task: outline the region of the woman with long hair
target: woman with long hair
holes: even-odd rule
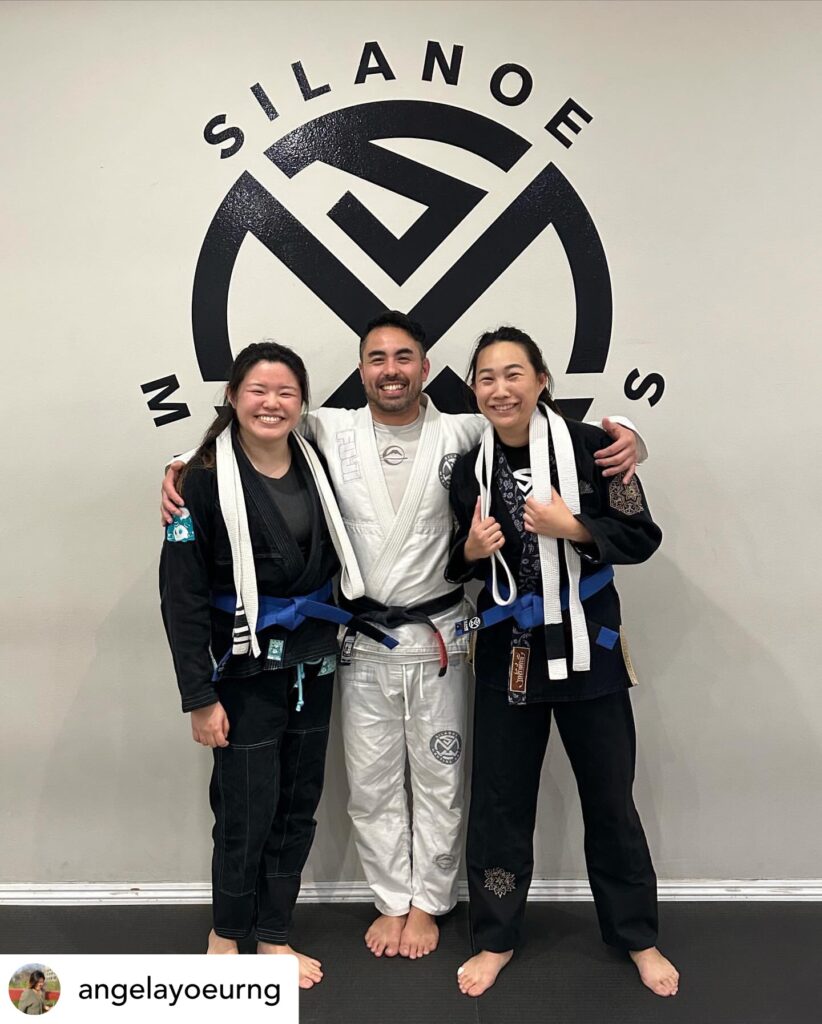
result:
[[[17,1009],[28,1015],[41,1015],[48,1011],[45,988],[46,978],[44,972],[38,969],[31,972],[29,977],[28,986],[23,992],[17,1004]]]
[[[661,540],[638,479],[603,478],[593,458],[607,437],[599,428],[564,419],[550,395],[551,379],[540,350],[527,333],[507,326],[481,336],[471,359],[469,381],[489,424],[479,446],[456,461],[451,478],[451,501],[459,526],[446,577],[455,582],[475,577],[486,581],[475,616],[457,627],[476,632],[475,665],[476,684],[472,792],[466,844],[473,956],[457,971],[460,991],[475,997],[489,989],[518,946],[533,867],[533,840],[540,775],[553,715],[576,778],[583,812],[588,873],[603,940],[631,955],[645,984],[661,997],[676,994],[679,974],[657,950],[656,876],[632,797],[636,740],[629,698],[633,675],[622,628],[612,565],[642,562],[653,554]]]
[[[180,478],[185,505],[167,528],[160,566],[161,604],[184,711],[190,714],[194,741],[214,749],[210,799],[214,815],[212,872],[213,921],[208,953],[238,953],[238,940],[253,935],[259,953],[294,953],[289,943],[292,913],[315,828],[314,814],[321,794],[337,651],[337,627],[352,618],[333,604],[332,577],[342,567],[341,589],[349,597],[362,596],[362,581],[322,464],[314,449],[295,430],[310,400],[307,374],[300,356],[284,346],[268,341],[248,346],[235,359],[225,391],[225,403]],[[309,989],[323,977],[320,962],[298,952],[300,987]]]

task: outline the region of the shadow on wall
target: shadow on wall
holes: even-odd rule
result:
[[[31,866],[36,881],[136,881],[201,880],[209,877],[208,837],[211,825],[207,794],[211,754],[193,743],[187,716],[181,713],[171,660],[160,617],[157,575],[158,545],[150,566],[121,597],[95,632],[96,655],[86,675],[80,680],[47,762],[48,804],[41,812],[55,841],[39,844]]]
[[[120,599],[96,631],[96,656],[78,685],[46,763],[46,786],[36,815],[54,841],[34,844],[30,880],[40,882],[84,881],[97,882],[207,882],[210,878],[212,816],[207,798],[213,753],[192,741],[188,716],[181,712],[171,659],[160,615],[156,568],[153,564]],[[348,793],[342,752],[337,701],[333,713],[324,795],[318,815],[317,837],[305,875],[306,882],[362,879],[347,816]]]
[[[821,744],[808,713],[782,667],[753,632],[745,630],[733,612],[710,601],[700,587],[683,576],[677,565],[660,553],[653,561],[653,570],[632,579],[630,568],[617,573],[632,656],[640,683],[631,693],[637,729],[637,771],[634,795],[660,879],[713,878],[805,878],[819,876],[817,857],[822,815],[817,785]],[[582,819],[573,776],[554,725],[542,778],[535,850],[535,879],[585,878]]]

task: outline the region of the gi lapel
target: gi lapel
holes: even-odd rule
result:
[[[399,508],[394,514],[377,451],[372,427],[368,441],[368,466],[366,470],[366,480],[375,498],[375,505],[384,533],[384,540],[382,548],[368,575],[367,592],[374,600],[384,601],[385,591],[413,527],[425,489],[437,469],[432,463],[438,450],[441,427],[440,414],[428,397],[423,397],[424,419],[416,455],[406,490]],[[371,468],[372,452],[377,465],[376,475]]]

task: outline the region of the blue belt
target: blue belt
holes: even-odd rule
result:
[[[297,629],[308,619],[326,621],[348,626],[356,617],[352,613],[327,602],[332,593],[332,584],[331,580],[316,591],[306,595],[287,598],[279,598],[260,594],[256,629],[257,633],[272,626],[277,625],[290,631]],[[236,595],[232,593],[211,593],[211,604],[219,610],[233,614],[236,608]],[[375,639],[389,649],[397,647],[399,641],[381,632]]]
[[[457,637],[514,618],[520,629],[533,629],[544,625],[544,606],[542,596],[534,593],[525,593],[518,596],[514,602],[508,605],[495,605],[482,613],[455,623],[455,630]],[[584,601],[606,587],[614,579],[614,571],[612,565],[605,565],[596,572],[581,579],[579,590],[581,600]],[[568,587],[561,588],[560,599],[562,610],[567,610],[569,601]]]

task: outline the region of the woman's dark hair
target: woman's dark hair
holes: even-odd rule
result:
[[[206,431],[194,457],[190,460],[208,468],[215,466],[215,440],[236,417],[234,408],[228,398],[235,396],[247,374],[259,362],[283,363],[294,375],[298,383],[304,407],[308,407],[310,400],[309,383],[305,364],[299,355],[291,349],[269,339],[265,339],[257,343],[250,344],[239,353],[233,361],[225,388],[224,401],[215,418]],[[182,485],[188,466],[181,471],[177,483],[178,489]]]
[[[35,970],[30,974],[29,981],[29,988],[34,989],[40,981],[45,981],[46,977],[43,971],[39,970]]]
[[[505,325],[491,331],[486,332],[480,336],[472,353],[467,376],[468,383],[473,386],[475,382],[478,357],[481,351],[498,342],[510,342],[522,346],[536,374],[545,374],[548,381],[537,399],[558,414],[563,415],[553,398],[553,390],[554,382],[540,349],[530,336],[516,327]]]
[[[386,310],[368,322],[360,338],[359,347],[359,356],[361,360],[363,351],[367,336],[371,331],[384,326],[393,326],[405,331],[419,346],[423,359],[426,355],[425,342],[426,335],[423,327],[417,322],[411,319],[407,315],[395,310]]]

